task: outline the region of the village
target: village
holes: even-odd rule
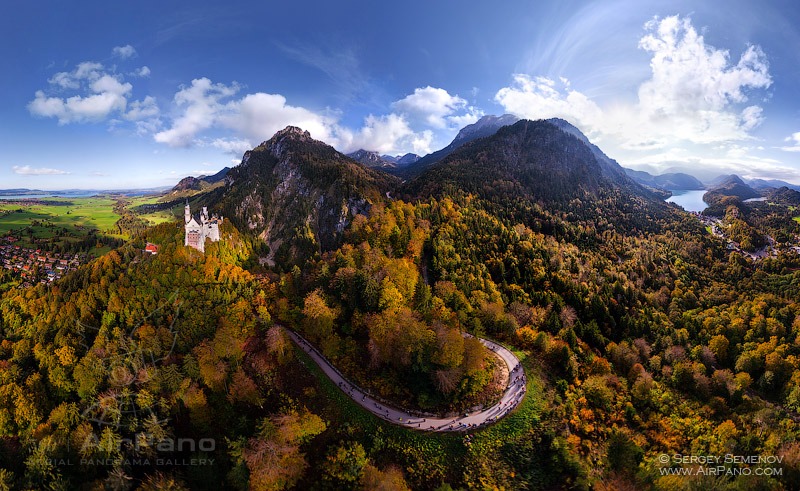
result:
[[[705,226],[709,227],[711,234],[725,241],[728,250],[737,252],[754,261],[758,261],[767,257],[777,257],[779,249],[774,238],[768,235],[766,236],[767,244],[763,247],[753,252],[743,250],[738,243],[730,239],[724,232],[724,225],[720,219],[697,212],[690,213],[700,220]],[[789,249],[800,255],[800,236],[794,236],[795,244],[789,246]]]
[[[27,288],[37,283],[49,283],[61,277],[68,272],[75,269],[89,260],[89,256],[85,253],[67,254],[61,254],[38,249],[27,248],[14,244],[19,240],[11,235],[0,237],[0,262],[5,269],[19,275],[23,281],[19,287]]]

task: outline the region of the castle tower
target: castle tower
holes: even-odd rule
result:
[[[190,207],[187,200],[185,208],[185,245],[190,246],[204,253],[205,240],[209,239],[213,242],[220,241],[219,229],[219,225],[223,220],[215,215],[209,219],[207,207],[203,207],[200,216],[200,223],[192,216]]]

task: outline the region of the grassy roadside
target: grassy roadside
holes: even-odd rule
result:
[[[465,433],[438,433],[417,431],[389,423],[371,414],[352,400],[335,385],[303,350],[294,345],[294,350],[298,359],[314,377],[321,397],[325,402],[324,415],[329,424],[330,438],[339,439],[357,439],[367,450],[370,460],[377,463],[384,461],[402,462],[405,473],[414,488],[435,488],[444,483],[461,484],[476,484],[469,478],[464,478],[483,462],[501,459],[506,447],[520,441],[529,439],[531,435],[541,430],[540,420],[546,404],[543,394],[544,384],[527,353],[508,347],[521,361],[528,376],[526,396],[514,411],[496,423],[470,433],[470,442],[465,441]],[[534,469],[533,473],[542,473],[543,469]]]
[[[437,483],[458,481],[463,471],[463,466],[466,450],[462,433],[441,433],[423,432],[401,427],[382,420],[358,405],[338,388],[303,350],[294,345],[294,351],[298,359],[309,371],[315,377],[320,394],[327,401],[325,416],[329,424],[329,429],[338,437],[354,438],[364,446],[373,461],[378,463],[387,459],[404,461],[404,469],[411,483],[428,487],[432,484],[436,487]]]

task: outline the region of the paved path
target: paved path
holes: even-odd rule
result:
[[[507,349],[486,339],[478,338],[487,348],[495,352],[507,365],[510,376],[505,390],[499,402],[489,408],[453,417],[422,417],[384,403],[377,400],[350,382],[317,350],[300,335],[287,329],[288,336],[316,362],[327,376],[355,402],[371,413],[392,423],[419,430],[444,432],[449,431],[467,431],[496,422],[516,407],[525,395],[527,379],[517,357]]]

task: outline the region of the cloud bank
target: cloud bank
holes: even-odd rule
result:
[[[70,172],[62,170],[51,168],[33,168],[28,165],[23,166],[13,166],[12,170],[15,174],[24,175],[61,175],[70,174]]]
[[[673,16],[661,19],[655,18],[644,25],[646,34],[639,40],[639,48],[651,54],[650,77],[639,86],[636,103],[601,108],[586,95],[570,88],[569,81],[562,80],[557,83],[551,79],[520,74],[514,76],[513,84],[498,91],[494,99],[507,111],[525,118],[562,117],[573,121],[592,136],[610,139],[625,149],[634,150],[662,149],[678,143],[707,144],[746,140],[751,138],[750,132],[763,122],[762,109],[758,104],[748,104],[750,91],[768,88],[772,83],[766,56],[758,46],[749,46],[733,64],[729,52],[709,46],[687,18]]]
[[[246,145],[268,139],[278,131],[289,125],[297,126],[309,131],[314,138],[324,141],[344,152],[349,152],[362,148],[383,153],[430,153],[434,137],[433,129],[454,128],[465,121],[474,122],[482,113],[466,105],[466,101],[439,88],[428,87],[416,89],[414,93],[392,104],[395,112],[382,115],[368,115],[360,128],[353,129],[341,124],[336,116],[289,104],[283,95],[260,92],[240,95],[242,87],[235,82],[229,85],[213,82],[207,78],[200,78],[179,89],[173,99],[174,111],[168,128],[154,134],[155,141],[174,147],[186,147],[204,143],[203,135],[210,130],[226,130],[232,132],[232,138],[215,138],[210,144],[236,154]]]
[[[32,115],[40,117],[57,119],[59,125],[78,123],[101,122],[113,117],[120,117],[126,120],[140,122],[146,119],[152,120],[160,114],[155,98],[148,96],[141,100],[131,100],[134,85],[124,80],[124,76],[98,62],[87,61],[78,64],[71,72],[58,72],[48,80],[49,85],[48,89],[35,91],[33,100],[28,103],[27,108]],[[122,57],[130,57],[135,51],[131,46],[113,48]],[[63,93],[74,93],[70,97]]]

